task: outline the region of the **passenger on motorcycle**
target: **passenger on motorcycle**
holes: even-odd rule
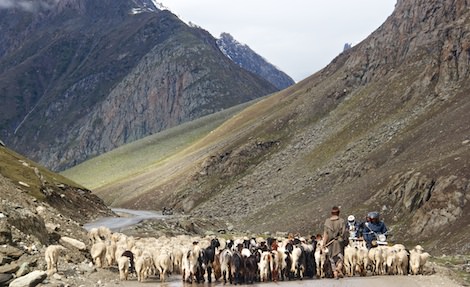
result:
[[[387,233],[387,229],[383,221],[380,221],[379,218],[380,215],[379,212],[369,212],[367,216],[367,221],[364,223],[363,228],[363,237],[366,242],[366,245],[369,250],[373,245],[377,246],[372,242],[376,242],[381,238],[377,238],[381,235],[386,235]]]
[[[362,228],[360,223],[355,220],[355,216],[353,215],[349,215],[347,219],[348,219],[347,225],[346,227],[349,232],[349,239],[352,240],[356,240],[361,237],[362,237]]]

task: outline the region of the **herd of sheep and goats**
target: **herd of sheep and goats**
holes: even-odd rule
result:
[[[297,236],[288,236],[280,238],[251,238],[243,237],[226,240],[212,236],[200,237],[184,235],[169,238],[164,236],[158,237],[137,238],[112,231],[106,227],[92,228],[88,233],[91,245],[90,251],[93,264],[98,268],[118,267],[120,280],[136,280],[143,282],[154,279],[164,282],[168,280],[168,276],[181,276],[183,282],[196,283],[219,281],[224,283],[239,284],[286,280],[300,280],[310,278],[333,278],[332,266],[329,262],[328,249],[322,242],[321,235],[307,239]],[[349,240],[349,244],[345,248],[341,276],[392,275],[423,274],[423,268],[430,255],[419,245],[410,250],[402,244],[382,245],[368,249],[362,240]],[[51,245],[46,249],[45,256],[48,272],[57,271],[57,261],[61,254],[60,245]]]

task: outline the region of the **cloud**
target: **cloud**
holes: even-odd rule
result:
[[[30,12],[37,12],[37,11],[50,9],[60,1],[58,0],[0,0],[0,9],[19,9]]]
[[[0,0],[0,9],[12,8],[14,6],[14,2],[10,0]]]

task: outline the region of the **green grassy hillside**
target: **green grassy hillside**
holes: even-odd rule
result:
[[[43,167],[6,147],[0,146],[0,174],[9,179],[15,184],[25,190],[31,195],[38,199],[44,199],[45,195],[42,190],[46,184],[52,186],[61,186],[65,184],[77,188],[84,188],[68,178],[53,172]]]
[[[112,151],[96,157],[82,163],[74,167],[64,171],[61,174],[90,189],[94,190],[128,178],[144,172],[152,167],[158,166],[167,159],[182,151],[210,133],[228,119],[246,107],[257,101],[257,100],[230,108],[214,114],[203,117],[131,143],[118,148]]]

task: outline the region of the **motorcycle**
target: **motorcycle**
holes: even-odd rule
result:
[[[378,233],[371,231],[368,233],[373,235],[371,242],[372,247],[380,246],[384,246],[388,245],[387,238],[387,233],[381,234],[383,233]]]
[[[378,233],[375,234],[376,238],[376,244],[379,245],[388,245],[387,240],[386,242],[387,238],[386,233],[384,234],[376,234]]]

